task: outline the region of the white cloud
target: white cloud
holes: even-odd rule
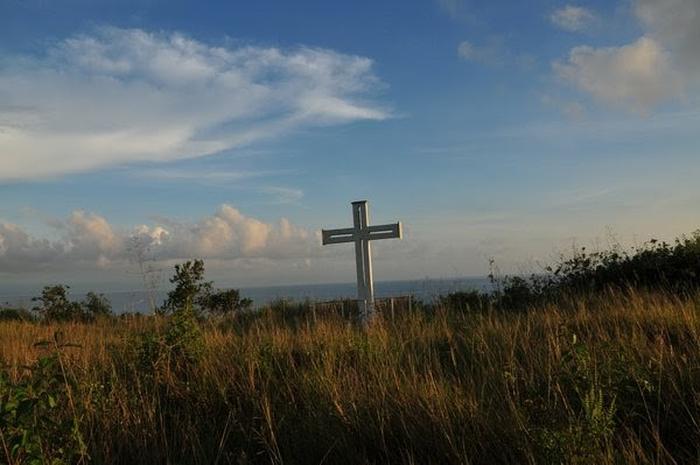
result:
[[[17,225],[5,223],[0,223],[0,269],[9,272],[17,272],[29,270],[34,270],[46,268],[47,264],[58,261],[64,252],[63,244],[57,243],[42,239],[33,238]]]
[[[514,52],[508,48],[503,37],[495,35],[487,38],[482,43],[478,44],[466,40],[459,43],[457,49],[457,53],[458,57],[466,61],[477,63],[491,67],[513,67],[525,71],[531,70],[536,63],[535,57],[529,54]]]
[[[318,255],[320,248],[318,234],[294,225],[284,217],[273,224],[243,214],[234,207],[224,204],[215,214],[192,223],[185,223],[163,220],[153,225],[141,225],[129,231],[118,231],[105,218],[95,214],[76,211],[64,222],[54,222],[61,235],[57,239],[35,238],[18,225],[0,222],[0,269],[8,273],[24,271],[102,268],[121,268],[134,258],[133,244],[137,243],[142,250],[146,249],[158,261],[182,260],[194,257],[219,260],[256,259],[278,260],[283,259],[308,259]]]
[[[105,218],[80,211],[76,211],[71,215],[67,229],[67,237],[64,241],[64,252],[70,256],[80,260],[89,262],[93,260],[100,265],[108,264],[111,258],[119,254],[123,246],[123,238],[117,235]]]
[[[597,48],[586,46],[574,47],[565,62],[557,62],[553,65],[556,73],[579,89],[606,103],[629,108],[642,113],[647,113],[660,104],[682,99],[685,103],[698,101],[700,90],[700,4],[695,0],[633,0],[633,10],[646,32],[632,43],[620,46]]]
[[[141,178],[156,179],[166,181],[183,181],[204,183],[209,184],[228,183],[267,176],[287,173],[284,171],[237,171],[213,166],[205,169],[199,168],[151,168],[141,169],[137,172],[133,173],[134,176]]]
[[[566,62],[556,62],[553,67],[559,76],[601,101],[628,108],[638,112],[645,113],[655,106],[665,101],[680,97],[682,90],[681,78],[672,66],[669,55],[654,39],[645,36],[631,44],[620,47],[594,48],[587,46],[580,46],[572,49]]]
[[[484,62],[489,60],[493,54],[492,50],[486,47],[478,46],[468,41],[462,41],[458,46],[458,56],[463,59],[470,61]]]
[[[368,58],[342,54],[327,49],[307,48],[282,49],[258,46],[211,46],[179,34],[152,33],[135,29],[102,28],[91,35],[79,35],[60,42],[40,57],[20,57],[0,67],[0,153],[0,180],[35,178],[88,170],[116,164],[140,161],[165,161],[205,155],[240,146],[306,126],[344,123],[357,120],[380,120],[389,117],[387,110],[365,98],[380,85],[372,70],[372,61]]]
[[[586,8],[573,5],[567,5],[552,12],[549,18],[554,25],[562,29],[573,32],[583,30],[592,24],[597,19],[594,13]]]
[[[436,0],[439,7],[453,19],[457,20],[462,19],[467,19],[471,18],[469,11],[468,5],[466,0]]]
[[[636,0],[635,7],[635,13],[649,31],[648,33],[666,48],[674,57],[674,65],[685,74],[689,80],[697,82],[700,78],[700,3],[696,0]]]
[[[262,193],[272,196],[274,203],[285,204],[291,204],[299,202],[304,197],[304,193],[301,189],[278,186],[268,186],[260,189]]]

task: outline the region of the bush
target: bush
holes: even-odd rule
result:
[[[489,308],[491,304],[491,300],[489,295],[481,292],[472,290],[473,291],[461,291],[450,293],[444,296],[440,296],[438,302],[440,306],[453,310],[466,311],[482,311]]]
[[[71,287],[64,285],[56,285],[52,286],[45,286],[40,297],[33,298],[32,301],[41,303],[31,309],[38,313],[41,319],[46,322],[75,321],[93,321],[96,317],[112,315],[111,305],[108,299],[102,294],[88,293],[84,301],[80,302],[72,301],[68,298],[68,291]]]
[[[170,278],[170,282],[176,287],[169,292],[166,300],[158,313],[171,315],[189,305],[196,316],[201,316],[205,312],[212,314],[230,314],[242,310],[248,310],[252,304],[252,300],[245,298],[241,299],[239,290],[234,289],[213,291],[213,282],[204,280],[204,260],[199,259],[175,265],[175,274]]]
[[[94,319],[98,317],[112,316],[112,309],[111,304],[107,298],[102,294],[97,294],[93,292],[89,292],[81,305],[83,309],[84,316],[90,319]]]
[[[83,311],[81,305],[68,299],[68,292],[69,286],[59,285],[45,286],[40,297],[33,298],[32,301],[40,303],[31,310],[38,313],[43,320],[48,322],[81,320],[83,316]]]
[[[170,320],[165,334],[164,341],[170,353],[170,356],[178,363],[191,363],[197,361],[202,354],[204,345],[202,332],[198,324],[196,316],[191,304],[186,304],[183,308],[179,309],[175,312]]]
[[[51,344],[56,349],[52,354],[39,358],[30,368],[30,374],[13,383],[5,372],[0,372],[0,431],[6,456],[10,463],[23,464],[65,464],[82,462],[87,456],[86,449],[79,427],[78,417],[75,413],[70,393],[76,389],[74,381],[68,376],[61,352],[62,347],[72,344],[62,344],[58,333]]]
[[[222,315],[232,314],[236,312],[248,310],[252,305],[252,300],[247,298],[241,299],[239,290],[233,289],[221,290],[213,292],[208,295],[204,296],[200,299],[200,305],[210,313]]]
[[[201,313],[200,302],[210,294],[212,287],[212,282],[204,281],[204,264],[203,260],[198,259],[175,265],[175,274],[169,279],[170,283],[174,284],[175,288],[169,292],[165,301],[160,309],[160,313],[165,314],[171,314],[187,305],[191,305],[196,313]]]
[[[676,294],[686,294],[692,292],[700,287],[700,230],[687,237],[683,236],[671,244],[653,239],[642,245],[628,251],[622,250],[618,247],[598,252],[589,252],[584,246],[569,257],[562,256],[558,264],[546,267],[543,274],[534,274],[527,278],[516,276],[507,276],[500,279],[490,276],[496,288],[493,299],[497,307],[511,309],[524,308],[543,302],[558,301],[562,298],[609,290],[642,289],[654,291],[664,291]]]
[[[191,367],[199,361],[204,351],[204,343],[203,334],[191,305],[186,303],[184,307],[178,309],[169,317],[164,331],[152,329],[140,334],[135,342],[136,354],[141,368],[150,376],[156,375],[158,378],[167,373],[182,373]]]
[[[5,308],[0,310],[0,321],[34,321],[34,316],[29,310],[22,308]]]

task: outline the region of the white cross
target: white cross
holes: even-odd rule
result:
[[[374,307],[374,291],[372,270],[370,241],[379,239],[402,238],[402,228],[400,222],[391,224],[369,226],[368,202],[365,200],[352,202],[353,214],[353,228],[322,230],[322,245],[351,242],[355,243],[358,295],[358,302],[360,306],[362,319],[366,324],[373,315]]]

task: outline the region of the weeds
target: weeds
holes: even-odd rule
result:
[[[205,319],[200,296],[212,296],[199,262],[178,269],[179,282],[166,315],[63,319],[63,315],[78,308],[61,289],[47,288],[42,300],[43,322],[8,319],[0,323],[0,458],[9,465],[86,463],[115,464],[259,464],[280,463],[513,464],[695,464],[700,454],[700,300],[694,273],[700,236],[672,246],[661,244],[631,255],[582,255],[562,264],[550,277],[511,278],[491,296],[473,292],[455,293],[429,306],[408,301],[407,308],[379,307],[379,316],[369,328],[356,323],[357,306],[350,301],[324,305],[278,301],[256,312],[245,308],[236,292],[220,296],[222,312]],[[60,334],[69,334],[82,348],[73,354]],[[105,313],[99,295],[90,299],[93,314]],[[673,278],[668,264],[683,268]]]
[[[477,464],[544,463],[695,463],[699,451],[700,333],[697,298],[645,292],[600,294],[566,306],[549,304],[522,314],[492,310],[462,312],[443,308],[386,313],[365,330],[337,313],[291,307],[292,316],[277,308],[205,323],[186,310],[167,318],[149,317],[101,320],[96,323],[56,323],[52,325],[10,321],[0,324],[0,356],[5,363],[2,392],[3,406],[21,398],[19,389],[31,390],[31,410],[43,415],[4,414],[2,431],[12,465],[31,462],[37,451],[45,462],[55,458],[69,462],[149,464],[154,463],[468,463]],[[42,332],[62,330],[84,348],[44,362],[44,349],[32,345]],[[44,444],[49,436],[61,439],[62,451]],[[32,371],[17,370],[17,360],[32,360]],[[11,452],[29,430],[23,452]],[[56,362],[64,360],[65,376]],[[54,402],[37,392],[50,392]]]
[[[40,357],[32,366],[27,367],[29,374],[13,382],[6,373],[0,371],[0,440],[6,463],[13,465],[25,464],[42,464],[47,463],[55,465],[82,463],[88,458],[85,445],[80,430],[80,420],[72,397],[77,388],[76,381],[68,374],[63,352],[64,348],[74,346],[62,342],[60,333],[56,333],[53,341],[45,341],[39,344],[51,348],[51,354]]]

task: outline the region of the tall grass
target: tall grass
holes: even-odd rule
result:
[[[220,319],[199,324],[203,350],[195,358],[177,359],[171,343],[154,357],[148,341],[165,341],[169,323],[160,318],[106,319],[91,324],[67,323],[44,325],[26,322],[0,322],[0,356],[6,375],[6,393],[33,374],[27,369],[49,350],[56,352],[66,372],[59,376],[66,388],[57,393],[56,407],[48,413],[54,419],[72,419],[85,446],[68,460],[110,464],[243,464],[247,463],[330,464],[387,463],[558,464],[562,463],[631,464],[698,463],[700,439],[700,297],[629,291],[601,293],[515,313],[490,311],[466,312],[446,308],[403,310],[392,317],[380,317],[366,330],[342,316],[300,314],[290,320],[271,310],[246,320]],[[35,346],[38,340],[52,340],[55,333],[81,347]],[[0,463],[24,463],[0,448]]]

